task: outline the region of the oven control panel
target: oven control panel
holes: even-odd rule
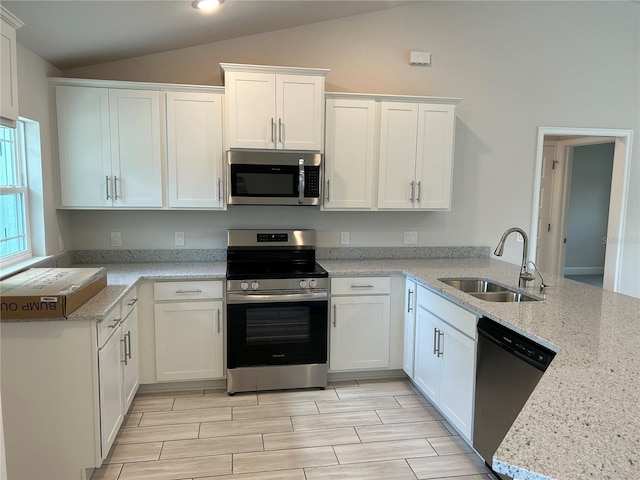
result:
[[[256,238],[257,242],[263,243],[264,242],[285,242],[285,243],[289,241],[289,233],[257,233]]]
[[[313,278],[309,279],[272,279],[250,280],[227,280],[227,291],[231,292],[246,291],[265,291],[288,290],[328,290],[328,278]]]

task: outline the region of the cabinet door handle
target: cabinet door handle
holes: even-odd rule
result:
[[[117,176],[114,176],[114,198],[116,201],[119,197],[118,192],[118,183],[119,181]],[[122,198],[121,196],[120,194],[120,198]]]
[[[413,181],[411,182],[410,183],[410,191],[411,189],[410,198],[410,202],[413,203],[414,201],[415,186],[415,182]]]
[[[326,201],[330,201],[330,180],[328,179],[326,183],[327,185]]]
[[[278,139],[279,143],[281,143],[283,142],[282,138],[283,126],[282,120],[280,117],[278,120]]]
[[[131,330],[127,331],[127,342],[129,345],[129,353],[126,355],[129,355],[129,358],[131,358]]]
[[[124,352],[124,357],[122,361],[121,359],[121,363],[123,363],[126,365],[128,364],[127,355],[127,348],[126,335],[125,333],[125,338],[123,338],[119,341],[123,344]]]
[[[420,203],[421,191],[421,181],[419,181],[417,182],[418,192],[416,200],[417,203]]]
[[[175,293],[178,294],[187,294],[198,293],[202,293],[202,290],[200,289],[196,289],[194,290],[176,290]]]
[[[438,336],[438,331],[434,326],[434,333],[433,342],[434,350],[433,354],[436,355],[438,354],[437,340]]]
[[[333,326],[334,328],[336,327],[336,323],[337,311],[335,303],[333,306]]]
[[[271,121],[271,142],[274,143],[275,143],[275,120],[272,116]]]
[[[220,313],[220,309],[218,309],[217,312],[217,333],[220,334],[221,332],[221,324]]]
[[[442,340],[444,336],[444,332],[440,331],[438,333],[438,354],[437,356],[439,357],[443,356],[444,352],[442,342]]]
[[[116,319],[114,319],[112,324],[107,327],[113,329],[117,328],[117,327],[122,319],[120,318]]]
[[[217,186],[218,190],[218,201],[221,201],[222,197],[221,186],[221,178],[218,178]]]
[[[409,312],[413,311],[411,299],[413,292],[411,289],[408,289],[408,294],[407,301],[408,307],[407,312]]]
[[[105,176],[106,188],[106,198],[107,200],[111,199],[110,195],[109,194],[110,189],[109,184],[109,176]]]

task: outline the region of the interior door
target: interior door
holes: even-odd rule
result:
[[[543,148],[543,161],[540,188],[540,199],[538,213],[538,234],[537,238],[535,262],[541,271],[548,272],[552,271],[553,267],[549,263],[550,233],[552,228],[558,228],[558,225],[552,225],[552,221],[551,217],[553,208],[553,190],[555,175],[554,165],[556,164],[556,149],[555,145],[545,145]]]

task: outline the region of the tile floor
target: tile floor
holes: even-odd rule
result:
[[[479,459],[435,409],[405,380],[335,382],[324,390],[304,390],[237,394],[233,397],[220,390],[202,390],[161,394],[141,394],[136,397],[108,457],[101,468],[93,473],[92,480],[332,480],[355,479],[378,480],[430,479],[435,480],[489,480],[494,478]]]

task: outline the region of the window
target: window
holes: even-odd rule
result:
[[[24,125],[23,121],[18,121],[15,129],[0,126],[0,262],[5,263],[14,263],[31,257],[31,248],[29,236],[29,213],[27,175],[25,157],[25,142]]]

